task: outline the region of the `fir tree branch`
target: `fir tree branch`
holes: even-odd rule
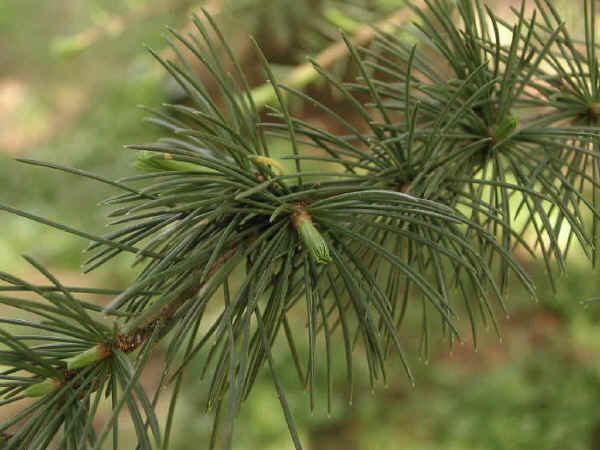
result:
[[[4,205],[1,209],[91,240],[87,269],[92,270],[125,250],[136,254],[134,265],[143,265],[135,281],[102,310],[112,318],[113,329],[96,317],[97,310],[75,296],[88,290],[64,286],[40,264],[27,259],[52,285],[35,285],[1,272],[0,303],[38,319],[0,318],[0,364],[9,368],[0,373],[2,405],[33,397],[34,403],[0,426],[0,439],[11,447],[46,448],[54,439],[62,449],[99,447],[112,432],[114,448],[118,447],[119,411],[127,407],[141,449],[168,442],[183,372],[198,352],[207,352],[201,376],[210,376],[207,409],[216,415],[211,445],[216,445],[219,420],[227,409],[226,447],[231,446],[234,419],[265,364],[270,368],[294,445],[301,446],[275,366],[273,347],[284,337],[312,410],[317,392],[320,337],[324,338],[328,405],[331,393],[335,333],[342,334],[351,401],[353,355],[360,344],[371,384],[387,383],[386,360],[394,348],[411,383],[415,381],[398,331],[415,305],[420,309],[419,352],[426,361],[433,325],[452,343],[463,340],[456,319],[464,310],[476,346],[479,323],[499,329],[495,311],[505,311],[509,276],[515,276],[533,297],[536,286],[511,251],[519,244],[533,255],[538,247],[553,283],[551,268],[566,269],[566,253],[576,241],[594,261],[598,227],[598,137],[595,108],[600,101],[600,79],[596,57],[594,7],[585,3],[585,52],[575,48],[550,2],[537,2],[544,22],[525,17],[525,4],[516,12],[508,46],[499,41],[498,26],[507,26],[478,0],[455,1],[460,20],[450,17],[450,2],[425,0],[426,8],[411,6],[420,19],[415,29],[437,55],[432,59],[391,32],[392,22],[401,23],[408,9],[399,10],[377,29],[361,28],[357,36],[331,46],[306,70],[281,86],[265,61],[265,70],[280,107],[271,110],[275,123],[264,123],[254,95],[225,38],[208,15],[193,20],[201,39],[171,30],[172,36],[202,63],[220,91],[220,101],[181,61],[168,61],[151,52],[188,95],[189,103],[148,110],[166,136],[153,143],[126,147],[137,152],[137,168],[144,172],[119,182],[55,164],[23,161],[94,179],[122,190],[107,201],[117,230],[101,238]],[[170,335],[159,389],[176,379],[164,441],[154,411],[159,392],[151,403],[138,380],[156,342]],[[285,92],[312,103],[348,133],[339,135],[291,114],[283,101]],[[343,116],[301,91],[304,82],[317,74],[342,94],[349,107]],[[361,75],[352,83],[343,83],[325,68],[346,55]],[[97,437],[91,425],[103,397],[111,397],[113,412]],[[296,305],[306,313],[306,328],[299,331],[289,325]],[[287,140],[290,154],[276,155],[268,132]],[[208,307],[222,285],[224,298],[214,314]],[[43,302],[12,297],[10,291],[35,293]],[[229,279],[246,262],[235,290],[230,291]],[[305,362],[295,340],[306,339]],[[313,162],[334,164],[336,169],[311,167]],[[594,220],[591,233],[586,220],[589,214]],[[137,351],[134,363],[125,354]],[[13,328],[31,330],[21,336]],[[281,164],[288,158],[295,168]]]

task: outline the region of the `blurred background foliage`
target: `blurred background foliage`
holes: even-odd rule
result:
[[[254,34],[277,70],[284,74],[337,39],[339,27],[351,34],[362,21],[378,21],[401,3],[393,0],[338,1],[312,0],[239,0],[198,2],[190,0],[69,0],[41,2],[30,0],[1,0],[0,9],[0,201],[93,233],[103,233],[106,211],[97,204],[113,192],[103,185],[14,162],[17,156],[53,161],[115,178],[131,173],[134,154],[122,150],[122,144],[152,142],[159,130],[143,122],[144,113],[134,105],[183,100],[141,44],[163,51],[167,48],[161,34],[164,24],[185,31],[191,13],[203,5],[215,15],[255,85],[262,82],[255,55],[249,50],[246,34]],[[328,418],[324,399],[310,415],[307,396],[297,379],[291,356],[284,350],[274,355],[306,448],[315,450],[402,449],[600,449],[600,326],[600,304],[582,305],[581,300],[599,295],[600,277],[573,253],[568,277],[560,279],[557,293],[551,293],[540,261],[523,261],[538,281],[540,303],[535,304],[515,285],[509,316],[502,321],[503,340],[499,342],[493,331],[483,337],[477,351],[468,342],[449,351],[446,344],[434,341],[428,361],[419,361],[418,317],[404,331],[418,386],[410,388],[400,367],[390,367],[389,387],[369,392],[367,367],[357,367],[353,405],[347,406],[344,363],[339,359],[332,416]],[[126,258],[82,278],[80,267],[85,242],[18,217],[1,214],[0,269],[28,278],[35,276],[19,254],[34,254],[66,283],[119,288],[133,279]],[[263,372],[236,424],[235,449],[284,449],[293,447],[269,375]],[[212,416],[205,413],[206,383],[201,381],[203,355],[189,373],[176,417],[175,450],[199,449],[210,440]],[[580,2],[555,1],[576,36],[581,30]],[[310,120],[319,120],[305,104],[292,106]],[[143,377],[149,387],[156,383],[151,364]],[[500,11],[513,5],[510,1],[487,2]],[[303,327],[303,315],[299,313],[297,327]],[[331,95],[312,86],[321,97]],[[349,70],[339,61],[339,71]]]

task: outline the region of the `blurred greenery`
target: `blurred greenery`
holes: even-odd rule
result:
[[[569,276],[560,280],[558,293],[552,294],[537,262],[526,262],[540,283],[540,304],[534,304],[515,288],[509,316],[501,324],[504,340],[500,343],[492,331],[481,338],[478,352],[467,342],[450,351],[445,343],[435,343],[427,364],[412,358],[418,386],[410,387],[397,361],[390,361],[388,388],[379,385],[371,396],[366,367],[357,367],[352,406],[348,406],[344,357],[336,359],[332,416],[328,417],[324,386],[314,414],[309,411],[307,396],[299,383],[291,357],[283,348],[274,354],[277,369],[306,447],[314,450],[427,449],[600,449],[600,326],[600,303],[584,307],[579,300],[599,295],[600,279],[590,267],[573,257]],[[162,50],[161,26],[184,26],[191,2],[158,0],[136,1],[101,0],[46,2],[27,0],[4,0],[0,2],[0,162],[0,201],[96,234],[103,232],[107,210],[96,205],[113,191],[95,182],[15,162],[15,156],[43,159],[99,173],[115,179],[130,172],[134,155],[122,150],[122,144],[152,141],[158,130],[142,123],[143,113],[135,104],[157,105],[165,100],[166,80],[157,72],[155,63],[142,47],[143,43]],[[0,243],[0,269],[26,277],[32,273],[19,254],[31,253],[72,283],[120,288],[131,279],[125,260],[82,278],[79,268],[85,241],[3,213]],[[284,449],[292,447],[269,372],[264,369],[236,424],[234,444],[237,449]],[[204,355],[195,360],[186,378],[185,392],[176,415],[174,450],[197,449],[210,439],[212,417],[204,413],[207,385],[200,378]],[[109,16],[120,16],[142,7],[156,11],[128,24],[124,32],[104,37],[79,54],[61,57],[52,52],[52,41],[93,27]],[[404,336],[408,354],[419,355],[419,323],[408,322]],[[303,316],[299,310],[295,326],[304,327]],[[555,2],[564,10],[568,1]],[[470,333],[465,322],[463,335]]]

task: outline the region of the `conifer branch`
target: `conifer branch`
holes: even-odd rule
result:
[[[480,325],[493,326],[500,335],[496,311],[506,312],[510,278],[517,280],[532,297],[536,286],[512,251],[518,246],[541,257],[553,284],[552,269],[567,270],[567,254],[575,244],[595,263],[600,219],[598,105],[600,101],[600,69],[596,59],[594,0],[585,1],[585,51],[574,44],[550,0],[537,1],[540,17],[525,18],[524,2],[510,25],[476,0],[456,1],[457,20],[450,18],[448,1],[430,1],[409,5],[420,21],[414,25],[428,52],[406,43],[392,29],[407,18],[408,9],[401,9],[374,28],[362,26],[352,40],[345,37],[280,84],[259,48],[271,93],[258,101],[224,36],[208,13],[192,19],[198,35],[186,36],[171,29],[172,44],[184,46],[209,72],[220,93],[207,88],[179,57],[175,62],[149,50],[189,97],[187,103],[148,109],[150,122],[160,127],[165,135],[155,142],[126,146],[136,153],[137,174],[119,181],[50,163],[22,161],[91,179],[120,190],[106,201],[115,230],[101,237],[1,204],[0,209],[93,241],[87,249],[86,271],[94,270],[123,252],[133,254],[136,280],[123,291],[66,286],[33,258],[25,258],[50,283],[37,285],[0,271],[0,304],[31,318],[0,317],[0,405],[32,400],[18,415],[0,424],[0,448],[47,448],[53,442],[61,449],[100,448],[111,433],[117,448],[121,410],[128,409],[140,449],[167,448],[177,398],[187,366],[200,352],[206,356],[201,376],[209,376],[207,410],[216,414],[212,445],[216,445],[220,422],[226,426],[225,446],[231,446],[234,420],[263,368],[268,365],[295,447],[302,448],[277,371],[275,345],[288,345],[303,389],[314,408],[319,364],[326,364],[328,405],[332,404],[332,368],[338,352],[345,358],[351,402],[354,357],[363,354],[371,385],[387,382],[386,361],[394,351],[412,384],[414,380],[400,330],[413,308],[420,308],[419,352],[427,361],[432,327],[440,330],[450,345],[463,340],[457,316],[463,312],[471,326],[472,340],[476,346]],[[163,373],[152,401],[138,382],[156,345],[167,337]],[[284,100],[290,95],[311,103],[345,131],[338,134],[291,114]],[[304,84],[318,75],[344,98],[347,106],[341,114],[302,91]],[[161,389],[175,380],[165,433],[154,411]],[[333,62],[347,57],[359,75],[353,82],[345,83],[328,70]],[[112,413],[97,434],[93,421],[104,399],[110,399]],[[111,295],[108,305],[101,309],[78,297],[86,292]],[[296,307],[304,309],[306,328],[291,327]],[[267,97],[278,100],[266,122],[260,112]],[[499,27],[510,29],[510,43],[500,42]],[[284,139],[289,149],[284,155],[274,139]],[[298,352],[298,339],[305,340],[306,352]],[[38,296],[36,300],[18,297],[24,293]],[[318,358],[323,340],[325,358]]]

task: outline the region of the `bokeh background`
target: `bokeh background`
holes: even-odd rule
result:
[[[213,12],[254,83],[262,81],[255,57],[248,47],[247,34],[255,35],[282,75],[307,54],[313,55],[336,39],[340,27],[352,32],[360,20],[377,20],[401,5],[401,1],[331,1],[326,14],[316,17],[318,0],[228,0],[203,2],[190,0],[0,0],[0,202],[94,233],[104,233],[107,209],[97,203],[115,192],[103,185],[70,175],[17,163],[15,157],[42,159],[96,172],[113,179],[132,173],[133,154],[123,149],[123,144],[151,142],[159,131],[143,121],[144,113],[135,105],[179,101],[181,95],[142,46],[165,52],[164,26],[186,31],[191,13],[203,5]],[[291,358],[285,351],[274,354],[303,443],[311,450],[432,449],[464,450],[479,449],[600,449],[600,304],[580,302],[600,293],[600,278],[585,260],[571,257],[569,275],[558,280],[558,293],[552,293],[540,261],[522,261],[538,281],[539,302],[535,303],[516,287],[510,295],[510,317],[499,317],[503,337],[500,341],[493,330],[483,332],[477,351],[468,341],[450,351],[446,342],[431,341],[428,358],[419,358],[419,334],[409,331],[419,326],[418,318],[408,323],[405,342],[418,382],[412,389],[397,361],[389,363],[389,386],[370,391],[367,371],[356,358],[353,404],[348,406],[344,360],[337,360],[334,383],[335,394],[331,416],[326,412],[325,390],[313,413],[309,412],[308,397],[298,382]],[[86,241],[0,211],[0,270],[39,282],[39,275],[19,256],[25,252],[39,259],[66,284],[121,288],[134,278],[126,257],[84,276],[80,268]],[[234,449],[288,449],[292,446],[270,375],[264,370],[236,423]],[[205,413],[206,385],[200,378],[204,358],[200,356],[190,369],[177,411],[173,450],[203,449],[210,439],[212,416]],[[576,35],[582,31],[582,1],[558,0],[554,2]],[[144,383],[150,390],[160,370],[160,350],[144,374]],[[507,15],[516,2],[490,1],[491,6]],[[318,121],[309,108],[295,104],[296,113]],[[323,98],[330,96],[317,86],[310,89]],[[12,413],[7,408],[0,410],[0,418]],[[468,337],[468,322],[464,322],[464,335]]]

